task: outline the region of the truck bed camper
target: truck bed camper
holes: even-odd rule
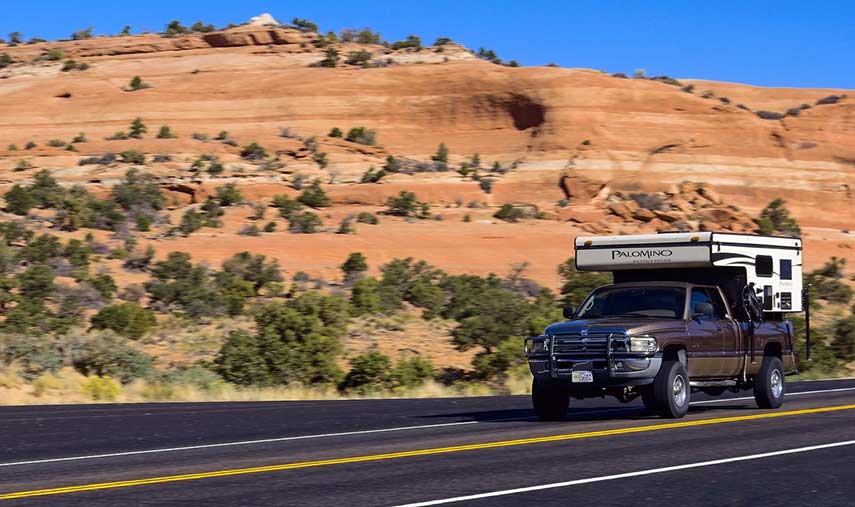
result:
[[[611,395],[626,403],[640,396],[648,410],[666,417],[682,417],[687,412],[692,391],[718,395],[726,391],[753,390],[759,407],[776,408],[782,404],[785,391],[785,376],[796,372],[793,344],[793,328],[785,314],[807,310],[803,292],[802,269],[802,241],[798,238],[710,232],[578,237],[574,244],[577,270],[611,272],[615,283],[595,289],[578,307],[564,308],[566,321],[549,325],[542,335],[525,339],[525,351],[534,378],[532,393],[534,408],[542,419],[562,418],[571,399]]]

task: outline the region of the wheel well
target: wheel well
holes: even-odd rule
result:
[[[772,342],[765,345],[764,351],[764,357],[778,357],[780,360],[782,357],[782,345],[777,342]]]
[[[665,348],[663,352],[663,359],[668,360],[677,360],[686,365],[687,361],[686,349],[682,346],[677,345],[673,345]]]

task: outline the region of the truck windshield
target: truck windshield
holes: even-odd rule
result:
[[[685,289],[674,287],[611,287],[597,290],[589,296],[577,313],[576,318],[581,319],[591,319],[609,317],[639,317],[680,319],[683,317],[685,301]]]

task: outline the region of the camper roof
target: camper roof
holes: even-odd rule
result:
[[[583,271],[609,271],[615,273],[615,280],[682,280],[694,283],[713,283],[734,291],[750,284],[763,293],[764,310],[768,312],[802,311],[802,242],[799,238],[711,232],[579,237],[575,241],[576,268]]]

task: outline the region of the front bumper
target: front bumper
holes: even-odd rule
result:
[[[609,368],[607,359],[569,358],[557,358],[552,362],[549,357],[529,357],[529,366],[532,374],[541,384],[552,385],[575,386],[581,388],[587,386],[612,387],[646,385],[652,383],[662,364],[662,357],[660,355],[647,358],[628,357],[624,358],[612,358],[613,364]],[[581,370],[591,371],[593,376],[593,383],[572,383],[572,372]]]
[[[540,384],[571,386],[583,392],[587,388],[616,387],[644,385],[652,383],[662,364],[662,352],[647,354],[627,352],[628,346],[622,351],[615,351],[613,345],[625,342],[626,338],[615,333],[601,339],[571,344],[569,351],[566,347],[555,347],[555,336],[536,337],[536,339],[547,338],[549,344],[547,349],[534,352],[529,350],[527,341],[526,353],[531,372]],[[591,371],[594,382],[573,382],[573,371]],[[589,347],[579,348],[579,345],[593,345]]]

